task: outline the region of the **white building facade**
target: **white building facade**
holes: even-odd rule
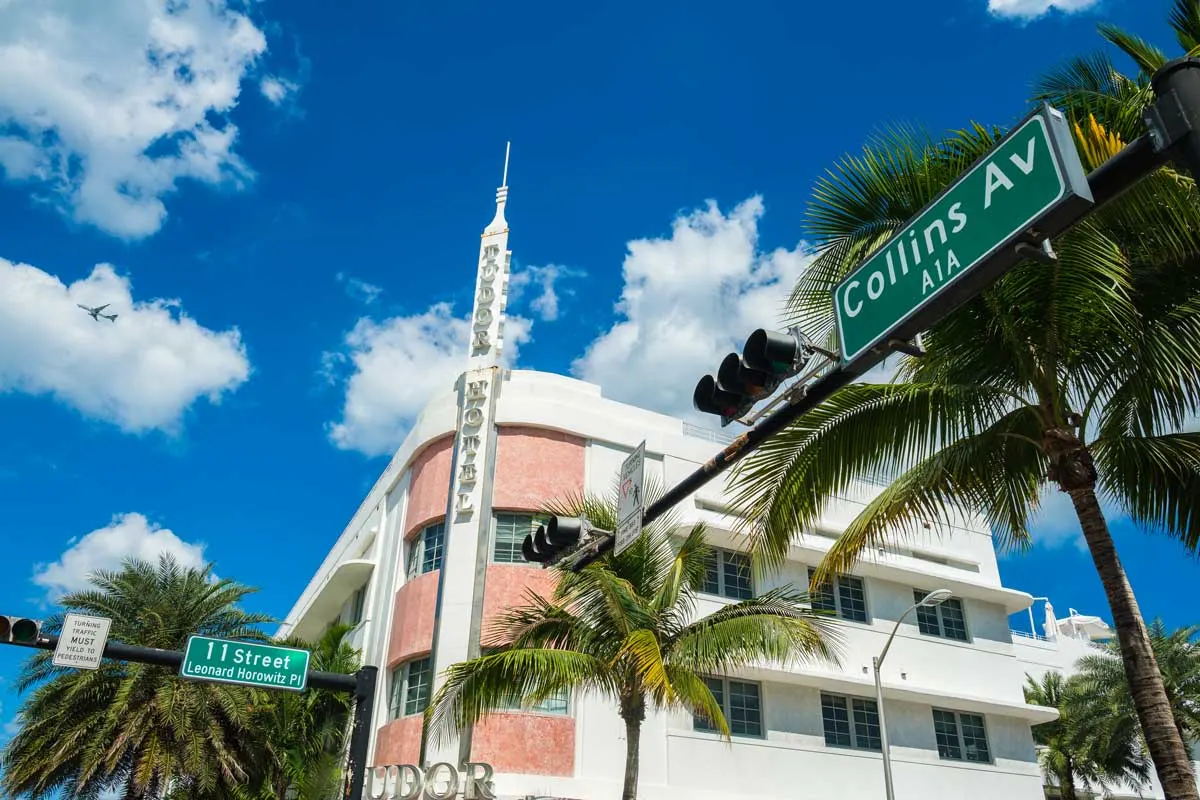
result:
[[[529,590],[548,593],[553,574],[523,561],[519,547],[544,501],[582,490],[609,492],[622,460],[645,439],[647,480],[673,486],[720,450],[725,438],[674,418],[606,399],[598,387],[565,376],[504,368],[501,353],[509,264],[506,185],[498,190],[496,216],[482,235],[471,343],[460,379],[432,399],[288,616],[284,631],[312,638],[338,619],[355,624],[351,640],[380,671],[369,764],[381,765],[482,762],[492,765],[498,798],[620,798],[625,753],[624,728],[615,708],[600,698],[578,695],[490,715],[446,747],[422,742],[422,714],[446,666],[478,655],[487,626]],[[844,636],[842,664],[783,670],[770,665],[712,678],[734,731],[729,744],[684,713],[648,714],[642,733],[639,797],[645,800],[811,800],[883,798],[883,778],[871,663],[898,618],[929,590],[950,589],[954,598],[935,609],[907,615],[881,674],[897,799],[1035,800],[1044,794],[1030,726],[1057,718],[1057,711],[1024,703],[1024,674],[1046,660],[1047,641],[1012,635],[1008,616],[1029,610],[1033,597],[1002,586],[990,534],[980,521],[961,520],[951,531],[934,530],[899,547],[881,549],[836,583],[828,600]],[[704,610],[783,584],[808,585],[808,571],[879,487],[864,484],[835,501],[819,527],[797,538],[783,572],[757,580],[741,570],[742,546],[719,477],[677,507],[684,523],[706,522],[718,552],[714,581],[705,587]]]

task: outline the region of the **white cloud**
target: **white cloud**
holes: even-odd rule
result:
[[[469,336],[469,318],[454,316],[451,304],[440,302],[421,314],[387,319],[381,322],[363,316],[345,337],[343,350],[324,354],[323,371],[333,382],[345,381],[345,395],[340,421],[328,424],[329,439],[340,449],[357,451],[370,456],[389,454],[401,444],[414,419],[436,392],[449,390],[466,365]],[[508,316],[505,321],[504,361],[514,364],[519,345],[529,340],[531,322],[520,317]],[[336,373],[349,365],[350,376],[341,380]]]
[[[1084,11],[1098,4],[1099,0],[988,0],[988,10],[993,15],[999,17],[1029,20],[1038,18],[1046,14],[1052,9],[1068,14]]]
[[[115,516],[109,525],[89,533],[74,543],[53,563],[35,565],[33,582],[46,590],[48,600],[52,602],[67,593],[89,588],[89,576],[98,570],[119,570],[124,560],[134,558],[155,562],[162,553],[171,554],[182,567],[202,568],[206,562],[204,556],[205,545],[185,542],[172,531],[150,523],[141,513],[128,513]]]
[[[242,82],[268,48],[264,34],[245,13],[235,10],[236,0],[181,2],[177,0],[108,0],[82,3],[71,0],[0,2],[0,132],[0,166],[10,180],[33,180],[77,220],[124,238],[139,238],[156,232],[168,214],[162,200],[185,178],[211,184],[245,182],[253,173],[233,150],[238,130],[225,116],[237,104]]]
[[[344,285],[346,293],[351,297],[368,305],[376,301],[383,292],[383,288],[354,277],[338,272],[335,279]]]
[[[272,104],[276,106],[282,105],[286,99],[297,91],[299,87],[297,83],[281,77],[271,75],[263,78],[260,83],[260,90],[264,97]]]
[[[541,291],[529,301],[529,309],[538,314],[542,321],[557,321],[560,311],[560,300],[558,283],[563,279],[583,277],[587,274],[582,271],[551,264],[544,266],[533,266],[514,272],[509,281],[509,303],[516,303],[523,299],[526,289],[535,284]],[[566,294],[575,294],[568,290]]]
[[[725,353],[741,349],[748,334],[758,327],[778,328],[785,298],[811,259],[803,246],[766,252],[758,250],[758,222],[765,208],[760,197],[745,200],[726,216],[711,200],[706,207],[676,218],[670,237],[630,241],[624,264],[624,285],[615,324],[593,342],[571,368],[579,377],[602,386],[606,396],[666,413],[697,418],[692,408],[692,392],[701,375],[715,371]]]
[[[1035,546],[1053,550],[1070,545],[1082,553],[1088,552],[1087,544],[1083,536],[1081,526],[1070,496],[1052,485],[1046,484],[1042,489],[1039,509],[1030,520],[1029,526]],[[1128,516],[1122,507],[1101,497],[1101,509],[1110,527]]]
[[[138,433],[156,429],[175,433],[186,410],[201,396],[214,403],[247,380],[251,368],[238,330],[218,331],[203,327],[178,309],[178,301],[159,299],[134,302],[129,279],[118,275],[110,264],[97,265],[89,276],[66,286],[56,277],[28,264],[15,264],[0,257],[0,295],[4,300],[0,331],[0,391],[50,396],[87,416],[115,424],[128,433]],[[94,320],[76,304],[92,307],[109,304],[104,313],[118,315],[116,321]]]

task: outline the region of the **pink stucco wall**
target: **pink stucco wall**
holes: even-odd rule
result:
[[[498,510],[535,510],[548,501],[583,489],[585,450],[585,440],[560,432],[521,426],[504,426],[499,429],[493,497],[493,507]]]
[[[417,764],[419,757],[423,715],[417,714],[391,721],[379,728],[373,766],[380,766],[398,764]]]
[[[451,463],[454,440],[452,435],[429,444],[412,462],[409,498],[404,527],[406,536],[433,519],[445,515],[450,488]]]
[[[522,564],[490,564],[487,568],[483,609],[483,622],[481,644],[501,644],[504,638],[496,630],[495,623],[511,607],[524,604],[526,589],[531,589],[540,596],[547,597],[553,592],[558,578],[553,572]]]
[[[492,713],[480,720],[473,732],[471,754],[473,760],[491,764],[497,772],[572,777],[574,773],[575,721],[573,717],[522,712],[518,713]]]
[[[439,570],[433,570],[408,581],[396,592],[392,627],[388,648],[388,664],[389,668],[402,661],[431,651]]]

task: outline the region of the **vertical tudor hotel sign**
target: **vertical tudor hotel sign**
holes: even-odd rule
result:
[[[481,246],[474,311],[472,316],[470,368],[464,378],[456,473],[454,477],[456,484],[454,506],[457,519],[469,519],[475,511],[474,500],[479,478],[479,460],[487,427],[489,383],[493,378],[496,359],[502,349],[502,339],[505,287],[508,262],[506,248],[508,228],[503,219],[503,204],[508,190],[503,186],[497,192],[497,216],[483,234],[485,243]]]
[[[488,380],[481,376],[488,375],[487,371],[468,372],[464,394],[464,404],[460,434],[456,499],[455,510],[460,517],[470,516],[474,510],[472,497],[478,477],[477,457],[482,443],[481,435],[484,427]]]

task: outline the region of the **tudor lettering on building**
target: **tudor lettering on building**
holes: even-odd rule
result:
[[[497,321],[498,311],[494,310],[498,298],[497,284],[502,277],[502,270],[497,261],[501,254],[501,248],[493,243],[483,246],[482,262],[479,269],[478,288],[476,296],[476,306],[473,317],[472,347],[474,355],[484,355],[491,351],[493,343],[493,322]]]
[[[479,762],[465,762],[460,770],[446,761],[429,765],[424,770],[412,764],[377,766],[372,769],[366,795],[371,800],[450,800],[461,796],[465,800],[495,800],[496,796],[492,779],[495,772],[490,764]]]

